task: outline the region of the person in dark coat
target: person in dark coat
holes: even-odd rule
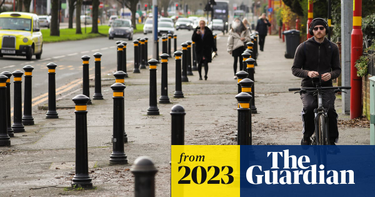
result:
[[[195,43],[196,51],[196,55],[198,64],[199,80],[202,80],[201,69],[203,64],[205,72],[205,77],[204,75],[205,80],[207,80],[208,68],[208,63],[212,61],[212,51],[217,52],[217,49],[214,43],[214,39],[212,31],[207,27],[205,26],[205,22],[204,20],[200,20],[199,25],[194,31],[192,37],[192,41],[196,42]]]
[[[263,51],[264,49],[265,38],[267,35],[268,31],[268,27],[272,26],[271,25],[267,18],[265,13],[264,12],[258,20],[257,23],[256,30],[259,34],[259,41],[260,51]]]

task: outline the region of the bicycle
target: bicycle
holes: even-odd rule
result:
[[[289,91],[297,91],[294,93],[305,93],[312,92],[315,97],[316,94],[318,103],[318,107],[314,109],[315,118],[314,121],[315,128],[313,136],[311,137],[312,145],[329,145],[329,138],[328,133],[329,135],[328,124],[329,121],[328,116],[328,111],[327,109],[323,107],[322,92],[325,90],[334,90],[335,93],[342,92],[346,92],[341,90],[346,89],[351,89],[351,87],[349,86],[343,86],[329,87],[321,86],[320,83],[320,78],[318,83],[316,80],[312,80],[315,87],[290,88],[289,87]]]

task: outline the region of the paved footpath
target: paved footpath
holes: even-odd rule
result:
[[[92,100],[93,104],[88,106],[88,152],[90,177],[96,189],[92,190],[73,190],[69,189],[75,170],[75,119],[73,97],[81,93],[82,89],[73,90],[68,95],[58,95],[57,110],[60,119],[45,119],[46,110],[34,110],[33,114],[36,124],[32,126],[25,126],[26,132],[16,134],[11,140],[12,147],[0,147],[0,196],[134,196],[134,178],[129,169],[137,157],[145,155],[151,157],[158,170],[156,177],[156,196],[165,197],[170,196],[170,165],[171,120],[170,111],[175,104],[181,104],[186,110],[185,123],[185,144],[192,145],[225,145],[236,144],[237,110],[237,101],[235,97],[237,90],[236,80],[233,79],[232,58],[226,51],[227,36],[219,35],[218,40],[218,55],[209,66],[208,80],[199,81],[198,73],[194,70],[194,76],[189,76],[189,82],[184,83],[182,88],[185,98],[179,99],[173,98],[175,87],[174,57],[169,59],[169,82],[168,91],[171,104],[157,104],[161,114],[157,116],[148,116],[147,111],[149,104],[149,69],[142,69],[140,74],[132,74],[132,66],[128,67],[129,78],[125,79],[125,128],[129,141],[125,146],[125,152],[128,158],[129,164],[125,165],[109,165],[109,157],[112,151],[113,111],[112,89],[109,87],[115,82],[111,72],[102,74],[102,92],[105,100]],[[298,95],[288,92],[288,88],[299,86],[300,80],[291,75],[292,59],[284,59],[285,45],[277,36],[266,36],[265,52],[260,52],[256,69],[255,80],[256,95],[255,102],[259,114],[253,114],[253,144],[259,145],[270,144],[299,144],[302,130],[300,113],[302,105]],[[341,134],[341,144],[369,144],[369,128],[340,128]],[[161,66],[158,66],[158,99],[160,95]],[[340,101],[337,102],[340,119],[349,119],[340,113]],[[93,86],[89,93],[94,94]],[[116,58],[115,52],[111,58]],[[95,64],[90,61],[90,67]]]

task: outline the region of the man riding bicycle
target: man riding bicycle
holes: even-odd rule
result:
[[[292,70],[293,75],[297,77],[303,78],[301,84],[302,87],[315,87],[314,83],[316,83],[314,79],[317,78],[321,86],[332,86],[332,79],[338,78],[341,72],[338,46],[334,43],[328,40],[325,36],[329,33],[328,24],[323,18],[315,18],[310,25],[309,32],[313,37],[300,44],[296,50]],[[301,93],[301,98],[303,105],[302,117],[303,125],[303,137],[301,141],[301,145],[311,145],[311,140],[310,138],[314,132],[314,109],[317,108],[317,98],[311,91],[306,93]],[[328,108],[329,128],[329,144],[334,146],[338,139],[339,133],[338,135],[337,118],[338,116],[334,107],[334,102],[336,98],[333,90],[323,90],[323,107]]]

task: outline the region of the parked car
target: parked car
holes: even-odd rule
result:
[[[41,27],[45,27],[49,28],[50,26],[50,16],[44,15],[40,15],[38,16],[39,22],[39,26]]]
[[[173,35],[175,31],[175,29],[173,25],[173,23],[167,22],[162,22],[158,23],[158,35],[160,36],[164,34],[171,34]]]
[[[222,19],[213,19],[211,23],[207,26],[213,31],[215,30],[222,31],[224,35],[225,31],[225,25]]]
[[[163,18],[159,18],[158,21],[159,22],[168,22],[172,24],[173,26],[174,24],[174,23],[172,18],[168,18],[162,17]]]
[[[119,17],[116,15],[111,15],[109,19],[109,23],[108,26],[111,26],[113,21],[117,19]]]
[[[92,24],[92,17],[90,16],[85,15],[81,15],[80,17],[81,23],[88,24]]]
[[[22,56],[26,56],[26,60],[31,60],[33,55],[35,55],[36,59],[40,59],[42,54],[43,44],[43,37],[39,25],[39,19],[37,15],[32,13],[20,12],[2,12],[0,15],[0,57],[3,57],[3,55]]]
[[[146,36],[147,33],[152,33],[153,25],[153,18],[149,18],[147,19],[146,20],[144,24],[143,31],[143,32]]]
[[[189,31],[193,29],[193,23],[190,19],[186,18],[178,18],[177,22],[176,20],[176,24],[175,26],[176,30],[183,29],[188,29]]]
[[[127,38],[129,39],[127,40],[132,40],[133,38],[133,29],[132,25],[131,20],[127,19],[117,19],[113,21],[112,25],[109,30],[109,39],[112,39],[116,37]]]

